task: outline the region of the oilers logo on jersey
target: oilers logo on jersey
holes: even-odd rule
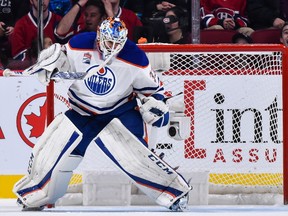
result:
[[[87,73],[91,70],[95,70],[94,75],[89,78],[86,81],[85,79],[85,83],[88,89],[93,93],[97,95],[104,95],[108,93],[114,88],[116,81],[115,76],[111,69],[109,69],[108,67],[100,68],[102,69],[98,70],[98,65],[95,65],[88,70]]]

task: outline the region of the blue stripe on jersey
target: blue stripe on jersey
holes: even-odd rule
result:
[[[84,104],[89,107],[91,107],[91,111],[93,112],[92,108],[93,109],[98,110],[100,111],[104,111],[111,110],[114,108],[120,103],[130,97],[131,97],[131,95],[125,96],[127,97],[122,98],[119,100],[113,105],[109,107],[102,107],[104,108],[93,106],[89,103],[88,102],[83,100],[77,96],[77,94],[70,89],[69,90],[69,91],[71,94],[75,99],[73,105],[77,106],[78,108],[82,109],[84,108],[78,107],[80,106],[76,104],[77,102],[75,100],[79,101],[80,103]],[[71,103],[73,99],[71,99],[70,101]]]
[[[118,55],[117,58],[123,59],[125,61],[130,63],[141,67],[145,67],[148,66],[149,62],[147,57],[144,51],[139,48],[135,43],[129,40],[127,40],[124,47]]]
[[[135,91],[142,92],[147,91],[151,91],[151,94],[155,92],[156,90],[158,92],[164,90],[164,88],[163,87],[159,88],[159,86],[155,87],[147,87],[139,89],[135,88],[134,89]],[[145,93],[146,95],[146,92]]]
[[[121,114],[125,113],[130,113],[127,111],[135,110],[135,106],[136,107],[138,106],[136,98],[133,98],[133,99],[126,102],[115,109],[109,112],[104,113],[98,115],[106,116],[108,115],[116,117],[115,116],[123,115]],[[80,106],[70,99],[69,100],[69,101],[71,105],[76,107],[84,112],[89,115],[95,115],[92,110],[86,110],[82,107],[78,107]],[[75,112],[77,112],[76,110]],[[142,121],[142,118],[141,119]]]
[[[69,40],[69,44],[72,48],[79,49],[93,49],[95,44],[96,36],[96,32],[85,32],[76,35]]]

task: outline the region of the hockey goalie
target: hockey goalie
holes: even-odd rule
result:
[[[145,128],[148,124],[154,127],[161,127],[167,124],[169,120],[168,106],[163,101],[164,86],[152,69],[145,53],[132,42],[127,39],[127,29],[122,21],[117,18],[108,18],[101,23],[97,32],[88,32],[74,36],[67,44],[62,47],[57,43],[41,52],[36,64],[23,72],[29,75],[37,75],[40,82],[47,84],[56,71],[86,72],[85,78],[74,81],[68,91],[69,100],[72,108],[63,114],[58,115],[41,136],[31,153],[27,174],[15,184],[13,190],[24,210],[42,210],[47,204],[56,202],[66,191],[74,169],[78,166],[84,156],[88,145],[97,145],[105,155],[147,195],[158,204],[168,208],[173,211],[183,211],[187,206],[189,192],[192,188],[183,177],[149,149],[147,142],[147,136]]]

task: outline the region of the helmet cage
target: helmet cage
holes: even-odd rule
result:
[[[97,37],[99,48],[103,53],[104,59],[108,58],[111,54],[114,55],[120,52],[124,46],[125,42],[126,42],[127,38],[128,31],[123,21],[122,21],[118,18],[113,18],[109,17],[101,23],[100,27],[98,28]]]

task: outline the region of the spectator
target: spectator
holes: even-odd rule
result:
[[[38,31],[37,21],[38,11],[38,0],[30,0],[31,7],[31,11],[16,22],[13,34],[11,36],[11,41],[12,55],[13,59],[22,61],[27,60],[28,56],[27,55],[27,50],[31,47],[33,40],[37,39]],[[52,40],[53,43],[56,42],[56,38],[54,34],[54,30],[58,23],[60,22],[61,18],[60,16],[55,14],[48,10],[49,0],[43,0],[43,33]]]
[[[191,16],[190,10],[186,10],[191,8],[190,1],[182,0],[175,1],[171,0],[162,1],[156,0],[147,0],[145,1],[144,12],[141,20],[144,26],[144,28],[143,29],[139,29],[138,32],[144,32],[144,34],[137,37],[140,38],[142,36],[146,37],[148,39],[148,43],[151,42],[165,41],[165,37],[167,37],[167,35],[165,31],[165,27],[163,24],[163,18],[164,18],[167,11],[176,6],[178,6],[182,8],[186,12],[188,12],[188,17],[192,17]],[[150,41],[151,36],[149,36],[149,34],[152,34],[153,41]],[[190,19],[188,20],[189,26],[191,29]],[[166,41],[168,40],[167,38]]]
[[[179,6],[183,8],[191,8],[187,7],[188,5],[187,1],[183,0],[174,1],[172,0],[161,1],[157,0],[148,0],[145,4],[143,18],[142,20],[144,21],[144,19],[157,18],[155,19],[159,18],[162,19],[165,15],[166,11],[172,8],[172,7]]]
[[[250,44],[252,43],[252,39],[251,37],[241,33],[236,33],[232,38],[232,43],[237,44]]]
[[[106,14],[103,2],[100,0],[90,0],[86,3],[86,7],[84,13],[84,17],[85,27],[84,31],[97,31],[97,27],[99,26],[102,21],[106,19]]]
[[[29,12],[30,4],[29,5],[29,0],[15,0],[13,1],[2,1],[2,3],[0,5],[0,27],[1,31],[0,34],[3,33],[4,28],[2,27],[5,25],[7,29],[8,33],[7,31],[6,34],[10,34],[13,32],[13,28],[17,20],[19,19],[27,13]]]
[[[133,40],[134,28],[137,26],[143,26],[142,22],[140,20],[133,11],[130,10],[125,8],[120,7],[120,0],[102,0],[103,3],[106,11],[106,15],[109,17],[118,17],[122,20],[124,21],[128,30],[128,38],[131,40]]]
[[[14,30],[14,26],[17,20],[21,18],[24,15],[29,12],[29,6],[30,8],[29,0],[16,0],[12,1],[2,1],[0,5],[0,49],[2,62],[7,62],[6,60],[11,57],[10,37]],[[18,9],[21,8],[21,10]]]
[[[86,4],[88,0],[79,0],[78,2],[74,3],[72,8],[66,14],[61,20],[58,25],[56,29],[56,34],[59,39],[61,39],[61,43],[65,43],[68,41],[63,41],[67,39],[68,39],[77,33],[85,28],[84,23],[83,16],[83,9]]]
[[[31,45],[31,47],[27,49],[26,54],[25,52],[26,57],[24,61],[15,60],[13,59],[9,59],[9,61],[7,61],[7,63],[6,67],[13,70],[24,69],[25,69],[36,63],[36,61],[38,57],[38,41],[36,37],[32,42]],[[44,36],[43,41],[43,49],[45,49],[52,45],[53,43],[50,37]]]
[[[24,61],[22,61],[10,59],[9,60],[5,66],[6,69],[6,67],[13,70],[24,69],[25,69],[32,65],[33,64],[35,64],[38,57],[38,41],[36,37],[32,42],[31,45],[31,47],[27,49],[26,53],[26,57]],[[45,49],[52,45],[53,43],[50,37],[44,36],[43,41],[43,49]]]
[[[5,65],[7,61],[8,58],[11,57],[11,53],[10,42],[9,38],[12,33],[14,29],[14,27],[12,26],[7,26],[4,22],[0,22],[0,52],[1,52],[0,56],[0,60],[2,63],[2,65]]]
[[[247,0],[247,11],[249,19],[251,23],[252,28],[256,30],[261,29],[272,28],[276,28],[281,29],[283,26],[285,22],[283,14],[281,13],[280,4],[280,0]]]
[[[59,39],[61,39],[61,43],[65,43],[66,42],[74,35],[80,33],[78,32],[91,31],[97,31],[97,27],[100,23],[102,21],[106,18],[106,14],[103,2],[100,0],[81,0],[77,3],[79,4],[74,5],[70,11],[63,17],[56,29],[56,34]],[[80,18],[77,22],[77,16],[80,11],[80,6],[85,8],[84,9]],[[74,28],[74,26],[76,22],[76,26]]]
[[[53,44],[53,42],[50,37],[44,37],[44,42],[43,49],[46,49]]]
[[[285,22],[281,30],[280,41],[281,43],[287,47],[288,47],[288,22]]]
[[[141,38],[145,38],[146,39],[148,43],[162,41],[166,39],[163,39],[167,36],[165,32],[165,28],[162,21],[165,16],[166,11],[171,8],[176,6],[173,4],[167,1],[151,0],[146,0],[143,9],[143,14],[141,18],[141,20],[144,26],[142,28],[142,26],[134,28],[134,36],[133,41],[136,42],[140,43],[142,41]]]
[[[254,30],[249,27],[249,23],[246,14],[246,0],[232,0],[228,1],[210,0],[200,0],[201,12],[201,28],[208,29],[217,29],[236,30],[239,32],[250,36]]]
[[[3,22],[0,22],[0,36],[1,42],[3,41],[7,41],[9,36],[13,33],[14,27]]]
[[[50,0],[49,6],[49,10],[54,13],[60,15],[62,17],[68,13],[68,11],[72,8],[72,4],[71,0]]]
[[[169,9],[165,14],[165,18],[164,16],[163,21],[165,28],[166,36],[167,38],[160,42],[163,42],[177,44],[188,44],[192,43],[191,35],[189,31],[187,30],[188,24],[188,20],[187,13],[180,7],[176,6]]]
[[[28,49],[27,54],[27,58],[29,58],[29,64],[35,64],[38,57],[38,43],[37,39],[34,39],[32,42],[31,47]],[[52,45],[53,43],[50,37],[44,36],[43,39],[43,49],[45,49]]]

